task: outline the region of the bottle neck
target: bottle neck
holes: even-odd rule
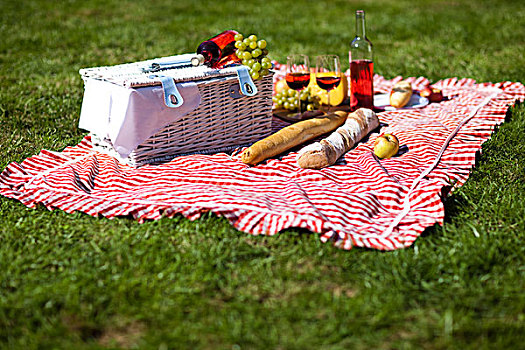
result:
[[[213,55],[212,52],[206,49],[201,49],[199,53],[202,57],[203,55],[204,62],[208,62],[213,59]]]
[[[221,52],[221,51],[217,44],[209,40],[201,43],[197,49],[196,53],[200,55],[204,58],[204,63],[209,63],[213,64],[214,63],[220,58]]]
[[[356,12],[356,37],[365,38],[366,38],[365,29],[365,15],[364,11],[360,10],[359,10],[357,11]]]

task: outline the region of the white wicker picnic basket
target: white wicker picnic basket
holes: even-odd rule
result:
[[[268,136],[271,132],[272,108],[272,72],[260,80],[254,82],[249,78],[250,86],[243,82],[237,70],[239,66],[218,70],[203,66],[195,67],[170,68],[169,64],[162,65],[160,70],[158,62],[170,62],[172,56],[163,58],[114,66],[81,69],[80,73],[85,82],[90,79],[108,82],[125,88],[134,89],[151,86],[169,85],[166,81],[166,76],[175,83],[191,81],[197,84],[200,100],[197,108],[152,135],[124,158],[115,150],[111,141],[106,137],[91,133],[92,144],[95,149],[110,154],[125,163],[136,167],[148,164],[169,161],[176,156],[199,153],[206,154],[231,151],[236,148],[249,145]],[[243,84],[251,92],[257,92],[251,96],[247,96],[245,89],[240,88]],[[150,67],[156,67],[153,76]],[[149,118],[148,114],[142,117]],[[166,100],[166,105],[171,102]]]

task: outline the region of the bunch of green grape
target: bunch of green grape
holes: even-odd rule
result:
[[[269,70],[272,66],[271,60],[267,56],[268,52],[267,48],[267,42],[264,40],[258,40],[257,35],[251,35],[246,38],[240,33],[235,35],[234,39],[235,39],[236,54],[238,58],[242,60],[242,64],[250,68],[250,75],[253,80],[258,80],[269,74]]]
[[[299,92],[295,90],[287,88],[285,88],[273,96],[273,101],[276,108],[283,108],[290,111],[295,111],[300,110],[300,112],[307,111],[312,111],[318,109],[320,106],[320,99],[317,95],[312,94],[310,88],[305,89]],[[299,102],[297,97],[299,93]]]

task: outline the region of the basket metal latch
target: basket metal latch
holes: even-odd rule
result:
[[[238,83],[235,83],[229,87],[229,96],[232,98],[237,99],[243,97],[243,95],[240,89],[240,87]]]
[[[163,89],[164,97],[164,101],[166,106],[171,108],[175,108],[181,106],[184,102],[183,98],[178,90],[174,81],[173,77],[164,76],[156,75],[150,75],[149,78],[152,79],[160,79]]]
[[[248,67],[243,65],[235,67],[239,82],[240,93],[246,96],[253,96],[257,94],[257,88],[254,83],[249,73]]]

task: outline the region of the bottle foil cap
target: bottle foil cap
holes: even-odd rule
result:
[[[196,54],[195,56],[191,58],[191,64],[194,66],[198,66],[203,64],[205,60],[204,56],[200,54]]]

